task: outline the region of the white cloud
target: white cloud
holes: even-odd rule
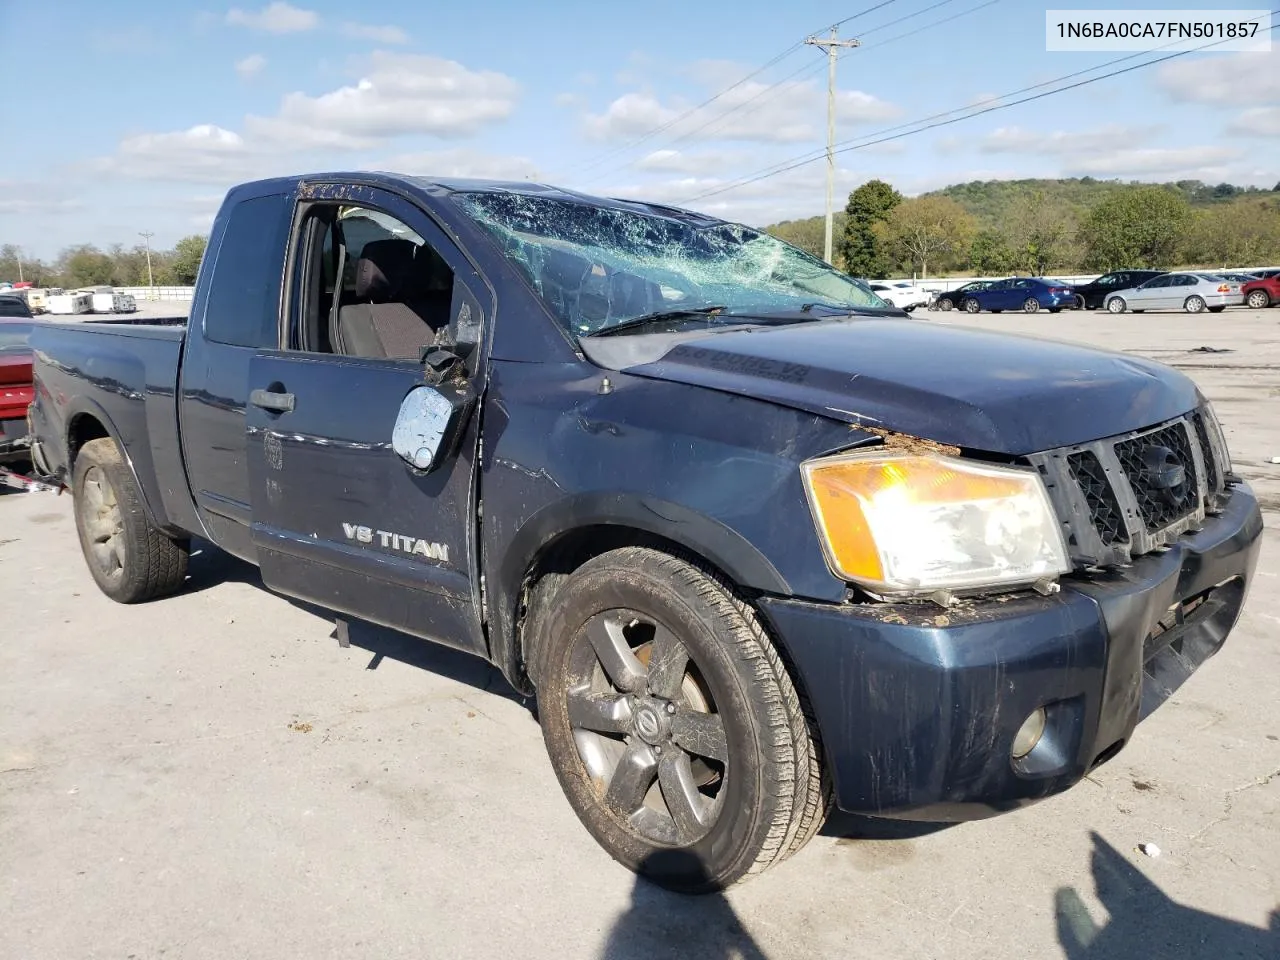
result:
[[[89,168],[98,173],[144,180],[211,183],[224,184],[265,175],[269,172],[284,172],[278,159],[273,171],[271,158],[249,144],[237,133],[211,124],[200,124],[183,131],[134,135],[121,141],[115,154],[90,161]]]
[[[1225,165],[1242,157],[1243,151],[1233,148],[1217,146],[1197,146],[1182,148],[1150,148],[1120,149],[1098,155],[1072,158],[1069,162],[1069,169],[1076,173],[1093,175],[1138,177],[1156,175],[1204,179],[1208,177],[1216,178],[1225,174]]]
[[[694,105],[678,98],[664,102],[648,92],[630,92],[613,100],[602,112],[584,117],[584,130],[589,137],[599,140],[633,139],[671,122],[666,134],[674,138],[696,140],[738,140],[756,142],[798,142],[819,138],[825,127],[825,90],[810,79],[773,85],[748,81],[723,94],[715,102],[679,118]],[[837,91],[837,118],[846,125],[884,121],[899,115],[899,108],[866,92],[851,90]]]
[[[73,212],[84,207],[83,202],[67,195],[61,186],[47,181],[24,181],[0,179],[0,213],[11,215],[49,216]]]
[[[241,78],[248,79],[259,73],[265,66],[267,62],[266,58],[260,54],[253,54],[235,62],[234,68]]]
[[[520,86],[506,74],[490,71],[473,71],[456,62],[432,56],[376,52],[371,56],[369,72],[356,83],[316,97],[294,92],[285,97],[276,116],[246,118],[247,136],[296,149],[310,146],[350,149],[370,148],[385,139],[401,135],[421,134],[447,138],[467,136],[512,114]]]
[[[1280,137],[1280,106],[1250,108],[1238,114],[1228,127],[1228,131],[1235,134],[1274,137]]]
[[[226,15],[226,24],[280,34],[313,30],[319,23],[319,17],[315,11],[298,8],[280,0],[276,1],[255,12],[232,7]]]
[[[519,92],[516,82],[502,73],[470,70],[456,62],[428,56],[413,56],[376,52],[367,59],[368,71],[358,82],[315,97],[298,92],[285,96],[276,115],[246,117],[241,131],[203,123],[180,131],[140,134],[123,139],[113,155],[90,161],[87,167],[96,173],[131,178],[225,185],[247,179],[296,172],[309,152],[321,165],[334,163],[320,151],[384,149],[399,136],[425,136],[448,139],[468,136],[510,115]]]
[[[1059,156],[1091,153],[1116,149],[1118,145],[1131,146],[1145,142],[1163,128],[1156,126],[1129,126],[1111,124],[1092,130],[1081,130],[1042,132],[1015,126],[998,128],[985,136],[978,143],[979,152],[992,154],[1003,153]]]
[[[447,178],[473,178],[499,180],[513,180],[538,179],[540,175],[537,166],[528,157],[492,154],[469,148],[457,148],[446,150],[403,154],[390,157],[386,161],[367,167],[410,175]]]
[[[717,151],[705,151],[688,153],[672,149],[661,149],[652,152],[638,160],[634,165],[637,169],[646,171],[700,175],[726,172],[744,159],[744,154],[739,152]]]
[[[1270,53],[1210,54],[1194,60],[1180,60],[1161,66],[1155,82],[1175,101],[1234,105],[1257,104],[1273,104],[1280,99],[1280,44],[1274,44]]]
[[[369,40],[379,43],[393,45],[402,45],[410,42],[410,36],[400,27],[388,25],[383,26],[347,22],[342,25],[343,34],[350,37]]]

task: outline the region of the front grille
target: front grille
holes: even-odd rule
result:
[[[1192,420],[1205,465],[1206,480],[1205,486],[1211,497],[1219,490],[1218,473],[1203,413],[1197,409],[1192,415]]]
[[[1225,494],[1225,453],[1208,410],[1201,410],[1151,429],[1029,456],[1023,461],[1038,469],[1061,521],[1071,560],[1079,567],[1102,567],[1126,564],[1134,557],[1159,549],[1187,531],[1199,527],[1206,515],[1217,511]]]
[[[1200,490],[1186,425],[1181,421],[1167,427],[1115,444],[1114,450],[1127,479],[1148,532],[1154,532],[1193,512],[1200,504]],[[1183,472],[1182,482],[1170,487],[1169,479],[1151,460],[1151,451],[1170,451]]]
[[[1093,452],[1086,450],[1069,455],[1068,462],[1072,475],[1083,493],[1093,525],[1104,546],[1128,540],[1123,516],[1112,487],[1098,458]]]

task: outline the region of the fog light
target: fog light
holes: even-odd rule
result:
[[[1044,708],[1036,708],[1027,718],[1017,732],[1014,738],[1011,750],[1012,758],[1020,759],[1028,755],[1039,742],[1044,732],[1046,723],[1046,716]]]

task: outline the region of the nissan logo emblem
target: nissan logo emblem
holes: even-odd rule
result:
[[[1177,506],[1184,502],[1188,495],[1186,468],[1174,452],[1165,446],[1150,445],[1144,448],[1141,453],[1144,470],[1144,476],[1148,485],[1159,492],[1170,505]]]

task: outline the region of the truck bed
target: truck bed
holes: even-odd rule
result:
[[[51,471],[64,477],[71,450],[109,425],[134,469],[148,510],[161,528],[180,531],[193,517],[179,442],[176,394],[185,333],[185,318],[157,322],[149,317],[148,322],[106,321],[37,324],[30,339],[35,355],[35,380],[43,387],[36,408],[38,435],[47,439],[40,452]]]

